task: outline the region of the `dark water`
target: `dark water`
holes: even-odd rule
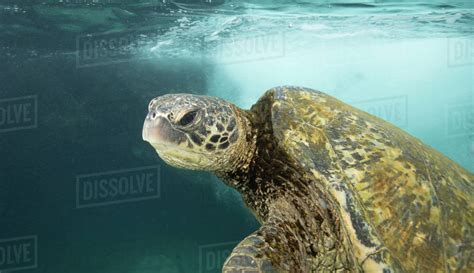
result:
[[[267,89],[281,84],[301,85],[321,90],[388,120],[433,146],[468,169],[474,172],[474,5],[472,1],[415,2],[409,1],[70,1],[1,1],[0,10],[0,272],[19,269],[25,272],[129,272],[133,273],[170,272],[219,272],[222,263],[235,244],[258,227],[257,222],[244,207],[238,195],[209,174],[178,170],[165,165],[141,138],[141,129],[149,100],[161,94],[177,92],[217,95],[230,100],[243,107],[249,107]],[[110,188],[107,195],[92,186],[103,181],[117,181],[116,194]]]

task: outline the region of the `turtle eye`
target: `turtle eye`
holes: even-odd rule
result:
[[[186,126],[192,123],[195,119],[197,115],[197,111],[192,111],[187,113],[178,121],[179,125],[184,126]]]

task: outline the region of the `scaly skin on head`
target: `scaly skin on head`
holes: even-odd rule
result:
[[[172,166],[189,169],[210,171],[220,173],[239,168],[245,169],[245,165],[248,165],[255,146],[255,138],[251,136],[251,126],[247,113],[236,106],[219,98],[186,94],[171,94],[154,98],[149,105],[149,112],[145,120],[143,131],[143,139],[151,144],[163,160]]]

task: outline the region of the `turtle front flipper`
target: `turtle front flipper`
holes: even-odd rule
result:
[[[267,254],[270,245],[265,241],[263,236],[257,231],[247,237],[235,247],[233,251],[226,260],[222,272],[225,273],[273,273],[285,272],[285,270],[278,269],[274,266],[271,258]]]
[[[266,223],[258,230],[248,236],[236,246],[225,262],[222,272],[225,273],[269,273],[298,272],[309,272],[310,268],[306,255],[299,241],[289,232],[284,230],[281,226],[274,223]]]
[[[271,207],[269,212],[269,216],[264,223],[259,229],[248,236],[236,246],[224,264],[223,273],[284,273],[288,272],[295,273],[306,273],[312,271],[312,255],[308,251],[307,244],[298,232],[297,220],[287,215],[281,207],[290,204],[285,200],[279,200],[283,202],[274,202]]]

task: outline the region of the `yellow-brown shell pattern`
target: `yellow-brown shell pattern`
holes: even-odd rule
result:
[[[473,255],[474,196],[473,175],[443,155],[391,124],[342,102],[321,92],[297,87],[279,87],[269,90],[264,96],[273,96],[272,118],[275,136],[309,173],[326,179],[315,179],[328,182],[324,187],[338,205],[346,236],[350,245],[363,269],[367,271],[444,272],[474,272]]]

